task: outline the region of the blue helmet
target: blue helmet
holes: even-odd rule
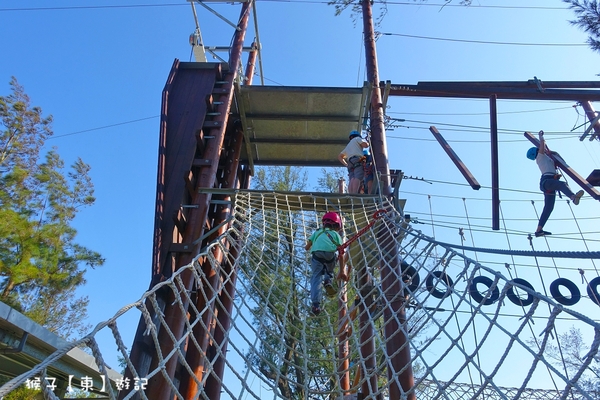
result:
[[[537,156],[538,152],[538,148],[536,147],[531,147],[527,152],[527,158],[531,160],[535,160]]]
[[[350,132],[349,137],[350,140],[354,138],[355,137],[359,137],[361,136],[359,132],[355,130],[354,130]]]

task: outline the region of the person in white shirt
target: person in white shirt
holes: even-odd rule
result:
[[[573,201],[573,204],[578,205],[585,191],[581,190],[574,194],[570,189],[565,182],[560,180],[560,175],[557,171],[554,161],[549,157],[550,151],[546,145],[544,138],[544,131],[539,131],[539,148],[533,147],[528,150],[527,157],[531,160],[535,160],[542,174],[540,181],[540,189],[544,194],[544,205],[535,234],[536,237],[551,235],[551,232],[542,230],[553,210],[556,197],[556,191],[560,191]]]
[[[363,139],[358,131],[351,131],[349,135],[349,142],[338,156],[338,160],[348,169],[349,175],[348,193],[353,194],[359,193],[361,184],[364,178],[364,168],[362,160],[363,154],[363,149],[368,148],[369,146],[367,141]]]

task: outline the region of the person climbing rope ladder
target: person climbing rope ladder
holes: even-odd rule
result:
[[[311,250],[311,269],[312,273],[310,282],[311,286],[311,294],[312,310],[313,314],[317,315],[321,313],[322,290],[321,283],[327,294],[332,297],[336,295],[337,291],[333,285],[333,272],[338,259],[337,254],[338,246],[342,246],[343,240],[338,232],[342,226],[340,215],[334,212],[327,212],[322,218],[323,227],[315,231],[309,238],[305,247],[307,251]]]
[[[556,197],[556,192],[559,191],[563,193],[573,201],[573,204],[578,205],[585,191],[581,190],[574,194],[570,189],[565,182],[560,180],[561,175],[557,171],[554,161],[547,154],[558,154],[551,152],[546,145],[544,138],[544,131],[539,131],[539,148],[533,147],[527,151],[527,158],[531,160],[535,160],[542,174],[540,181],[540,189],[544,194],[544,205],[535,234],[536,237],[551,235],[551,232],[542,230],[553,210]]]

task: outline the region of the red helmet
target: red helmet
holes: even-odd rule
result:
[[[341,226],[341,219],[339,215],[337,213],[333,212],[328,212],[322,217],[322,221],[324,224],[327,223],[337,224],[337,225]]]

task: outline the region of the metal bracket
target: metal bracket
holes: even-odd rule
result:
[[[24,331],[19,343],[18,347],[12,348],[0,349],[0,354],[13,354],[22,352],[25,344],[28,337],[28,332]]]

